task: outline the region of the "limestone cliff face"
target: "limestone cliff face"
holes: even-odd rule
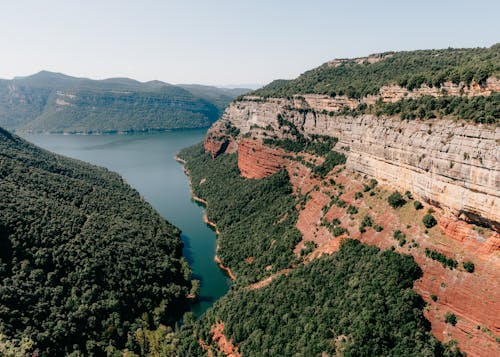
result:
[[[295,253],[299,252],[305,241],[314,241],[318,248],[311,255],[311,259],[325,253],[329,254],[337,250],[340,244],[321,223],[321,219],[340,218],[351,238],[386,249],[394,247],[393,232],[397,229],[405,230],[420,248],[395,248],[399,252],[412,255],[423,272],[423,277],[416,282],[414,288],[429,305],[425,313],[431,324],[434,335],[441,341],[458,340],[461,350],[472,356],[487,356],[500,353],[498,314],[500,295],[498,284],[500,277],[500,127],[470,123],[448,119],[418,120],[406,121],[396,117],[365,115],[354,117],[334,114],[343,107],[355,108],[361,103],[371,104],[378,100],[389,102],[426,95],[438,97],[442,95],[487,96],[500,90],[500,81],[492,76],[483,87],[473,83],[470,87],[446,83],[439,89],[423,86],[412,91],[396,86],[382,87],[379,95],[365,97],[360,100],[339,96],[333,98],[321,95],[297,95],[290,98],[264,98],[248,96],[231,104],[220,119],[210,128],[205,140],[205,149],[215,157],[224,152],[237,152],[241,175],[250,179],[263,178],[285,168],[289,173],[294,192],[311,195],[311,199],[299,211],[297,226],[304,240],[296,246]],[[292,123],[306,137],[314,134],[338,137],[336,148],[347,156],[346,172],[335,176],[335,181],[346,187],[342,198],[349,204],[354,202],[353,195],[363,189],[363,180],[374,177],[388,193],[394,189],[409,191],[418,199],[436,207],[437,231],[428,235],[414,209],[405,220],[391,209],[383,209],[388,204],[385,199],[364,207],[376,221],[384,224],[384,231],[360,234],[344,208],[334,207],[325,214],[323,209],[331,199],[327,182],[311,175],[311,170],[282,149],[265,145],[265,138],[291,138],[286,121]],[[451,270],[424,255],[425,247],[461,261],[469,260],[474,262],[477,270],[472,274],[459,270]],[[459,319],[457,326],[445,324],[444,314],[452,311]],[[484,231],[470,222],[484,224],[493,229]]]
[[[279,162],[274,159],[272,167],[264,160],[255,160],[255,148],[250,152],[242,137],[258,139],[269,137],[287,137],[278,126],[278,115],[294,123],[298,129],[306,135],[315,134],[334,136],[340,139],[337,148],[343,148],[347,157],[347,167],[403,191],[409,190],[424,200],[444,209],[462,219],[486,223],[498,231],[500,219],[500,128],[467,123],[444,119],[420,121],[403,121],[398,118],[365,115],[357,117],[331,116],[327,113],[334,105],[335,98],[326,100],[307,100],[302,97],[289,99],[269,99],[251,98],[233,103],[228,108],[221,119],[210,129],[204,147],[215,155],[223,151],[230,141],[228,151],[235,152],[240,144],[243,148],[238,155],[243,174],[253,178],[262,177],[279,169]],[[223,136],[221,129],[227,122],[241,130],[237,140]]]

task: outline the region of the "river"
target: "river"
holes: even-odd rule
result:
[[[199,316],[219,298],[227,292],[231,281],[214,261],[216,245],[216,234],[201,220],[204,209],[192,200],[187,176],[184,174],[182,165],[174,160],[174,156],[182,149],[203,140],[206,130],[187,130],[151,134],[107,135],[92,136],[45,134],[22,134],[22,137],[39,146],[53,152],[105,167],[122,175],[130,185],[136,189],[164,218],[182,230],[181,237],[184,243],[184,254],[193,269],[193,278],[201,280],[200,301],[193,308],[194,315]]]

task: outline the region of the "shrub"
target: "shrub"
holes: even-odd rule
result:
[[[401,230],[395,230],[393,234],[393,238],[399,241],[399,245],[402,246],[404,246],[406,242],[406,238],[405,234],[400,231]]]
[[[425,250],[425,255],[430,258],[437,261],[441,262],[443,266],[444,267],[448,266],[450,269],[454,269],[458,266],[458,262],[454,259],[452,258],[448,258],[443,254],[434,250],[429,250],[431,249],[427,248]]]
[[[367,215],[365,215],[362,222],[363,225],[371,227],[373,225],[373,221],[371,217]]]
[[[403,197],[398,191],[394,191],[388,198],[388,202],[391,207],[396,208],[402,207],[406,202]]]
[[[375,188],[375,187],[378,183],[379,182],[375,179],[371,179],[370,182],[370,184],[369,184],[371,188],[371,189]]]
[[[405,194],[406,197],[411,200],[412,198],[413,200],[413,197],[410,191],[406,191]]]
[[[304,245],[304,249],[303,247],[301,251],[300,250],[300,255],[303,256],[310,254],[316,247],[317,246],[315,242],[310,241],[306,241]]]
[[[436,220],[432,214],[428,213],[423,218],[423,220],[422,220],[425,227],[428,228],[434,227],[437,223],[438,222]]]
[[[430,298],[435,302],[439,299],[438,298],[436,295],[432,294],[430,294]]]
[[[343,234],[348,231],[344,228],[339,226],[336,226],[334,227],[332,232],[335,237],[337,237]]]
[[[463,266],[466,271],[470,273],[473,273],[475,269],[475,266],[473,262],[469,261],[465,261],[464,263],[463,261]]]
[[[358,213],[358,209],[355,206],[349,205],[347,209],[347,213],[350,214],[354,214]]]
[[[355,200],[357,200],[363,197],[363,193],[361,192],[356,192],[354,196]]]
[[[374,230],[377,232],[381,232],[383,229],[384,228],[380,225],[377,224],[374,226]]]
[[[445,322],[452,325],[453,326],[455,326],[457,322],[457,318],[455,314],[448,312],[446,312],[445,317]]]
[[[400,231],[401,230],[396,230],[395,232],[394,230],[393,236],[395,239],[400,240],[405,238],[405,234]]]
[[[345,205],[347,205],[345,201],[341,199],[338,199],[335,203],[338,207],[343,208],[347,206]]]
[[[414,208],[417,210],[419,210],[423,208],[423,206],[421,202],[419,201],[414,201]]]
[[[322,178],[336,166],[338,165],[345,164],[346,160],[346,156],[342,154],[335,151],[331,151],[326,154],[325,161],[320,165],[316,166],[312,168],[312,172],[317,176]]]
[[[366,232],[366,227],[370,227],[373,226],[373,221],[371,217],[367,215],[365,215],[362,222],[361,223],[359,227],[359,231],[362,233]]]

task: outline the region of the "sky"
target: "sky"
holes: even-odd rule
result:
[[[140,0],[135,1],[123,0],[0,0],[0,78],[10,78],[32,74],[42,70],[61,72],[69,75],[97,79],[113,77],[130,77],[141,81],[160,80],[171,83],[194,83],[220,85],[264,84],[279,78],[290,79],[333,58],[357,57],[383,51],[457,47],[488,47],[500,40],[500,1],[472,0],[377,0],[346,0],[342,1],[328,0]]]

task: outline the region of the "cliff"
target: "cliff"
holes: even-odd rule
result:
[[[215,156],[228,147],[230,152],[236,151],[238,142],[225,137],[221,129],[228,122],[240,130],[240,138],[251,137],[259,140],[269,137],[288,137],[279,129],[278,115],[293,123],[305,135],[327,135],[339,138],[339,146],[347,156],[347,168],[366,174],[403,191],[409,190],[425,200],[441,207],[458,217],[471,221],[488,224],[498,231],[500,218],[500,176],[499,157],[500,127],[478,125],[457,121],[452,119],[403,121],[397,117],[366,115],[356,117],[335,115],[330,117],[329,110],[334,107],[329,100],[302,96],[300,100],[295,97],[291,99],[274,98],[268,99],[251,97],[231,104],[222,117],[208,132],[204,147]],[[279,169],[280,165],[274,154],[272,160],[255,159],[262,150],[254,148],[252,152],[243,144],[239,160],[243,175],[254,178],[263,177]],[[490,79],[495,86],[485,86],[483,93],[495,90],[498,80]],[[246,157],[250,155],[253,169],[248,166]]]
[[[500,303],[500,145],[500,44],[487,48],[430,50],[382,53],[361,58],[332,60],[291,80],[278,80],[233,102],[208,132],[203,146],[214,158],[225,153],[236,153],[240,175],[254,182],[286,169],[296,202],[297,218],[294,224],[302,238],[292,249],[297,262],[281,271],[294,273],[298,266],[314,263],[319,256],[336,252],[345,238],[352,238],[384,250],[390,249],[413,257],[423,273],[412,287],[426,302],[424,314],[431,324],[432,333],[442,342],[458,343],[459,349],[471,356],[500,355],[500,327],[497,320]],[[389,204],[389,197],[397,190],[405,195],[402,207],[395,208]],[[438,222],[434,227],[426,227],[422,218],[430,212]],[[282,273],[277,273],[249,287],[260,289]]]
[[[430,304],[425,316],[431,321],[433,334],[442,341],[457,340],[462,351],[474,356],[484,356],[500,351],[498,340],[500,329],[495,311],[500,311],[500,234],[500,177],[499,156],[500,129],[492,125],[476,124],[451,118],[407,121],[395,116],[364,114],[355,116],[330,113],[347,106],[355,107],[373,97],[359,100],[313,94],[281,98],[246,97],[231,104],[220,119],[209,131],[205,140],[205,148],[214,157],[225,152],[238,152],[238,168],[242,176],[252,179],[263,178],[286,168],[297,195],[309,193],[311,199],[300,209],[297,225],[304,238],[294,251],[297,255],[307,241],[314,241],[317,247],[308,259],[338,250],[339,242],[321,223],[322,219],[330,220],[338,216],[350,236],[387,250],[395,245],[392,233],[398,229],[404,230],[414,243],[409,247],[396,247],[398,251],[412,255],[425,274],[413,287]],[[295,154],[269,144],[266,140],[293,139],[289,129],[283,126],[283,121],[289,122],[305,137],[324,135],[338,138],[336,149],[347,156],[344,174],[329,174],[324,180],[312,175],[310,167],[295,158],[308,156],[303,153]],[[324,211],[333,193],[339,193],[348,204],[354,203],[354,192],[362,191],[364,182],[369,178],[376,178],[381,188],[376,197],[363,200],[359,208],[384,226],[384,231],[361,233],[356,229],[359,218],[347,214],[345,208],[333,207]],[[409,191],[428,208],[432,206],[439,223],[435,229],[428,231],[421,224],[423,213],[414,213],[407,209],[395,212],[387,204],[388,193],[396,189],[403,192]],[[477,270],[472,274],[459,270],[449,270],[424,255],[425,248],[438,251],[461,262],[468,260],[474,261]],[[479,88],[473,83],[470,87],[447,85],[449,89],[462,87],[461,96],[487,96],[499,90],[497,78],[489,78],[486,85]],[[386,102],[397,101],[404,89],[393,86],[385,88],[377,99]],[[453,312],[460,319],[456,327],[445,323],[444,314]],[[423,95],[441,95],[441,91],[426,91],[424,86],[409,95],[416,97]],[[328,183],[330,177],[346,188],[340,192]],[[227,134],[227,127],[238,128],[238,135]]]

